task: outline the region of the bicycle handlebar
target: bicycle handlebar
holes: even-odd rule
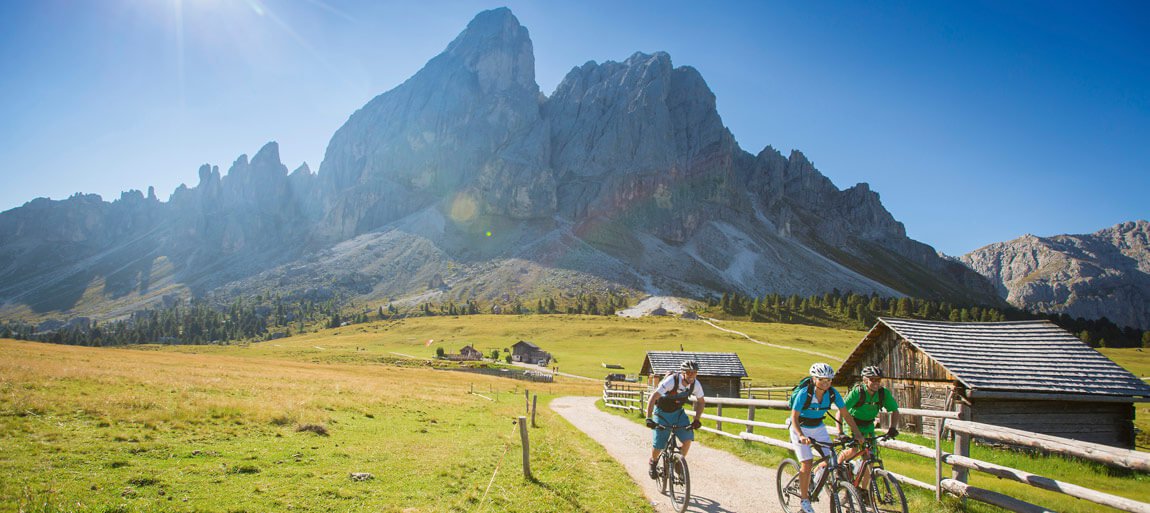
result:
[[[694,428],[689,425],[683,426],[668,426],[658,425],[653,429],[664,430],[693,430]]]

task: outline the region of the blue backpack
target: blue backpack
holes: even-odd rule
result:
[[[812,377],[808,376],[803,378],[800,382],[793,387],[788,399],[788,405],[793,410],[805,410],[809,408],[814,396],[814,385]],[[798,392],[804,389],[808,392],[805,400],[801,407],[797,407],[795,403]],[[833,405],[833,397],[839,393],[836,389],[832,388],[829,390],[833,395],[831,400]]]

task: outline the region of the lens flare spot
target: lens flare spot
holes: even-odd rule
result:
[[[487,237],[491,237],[492,236],[492,232],[491,231],[487,231],[486,234]]]
[[[450,215],[453,220],[458,223],[471,222],[476,216],[478,208],[475,200],[469,195],[465,193],[461,193],[456,196],[452,202],[450,210]]]

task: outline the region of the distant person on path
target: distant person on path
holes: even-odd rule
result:
[[[855,420],[858,430],[852,432],[856,439],[860,437],[876,437],[875,421],[880,410],[891,412],[890,425],[884,436],[894,438],[899,434],[897,427],[899,419],[898,404],[889,390],[882,386],[883,377],[880,369],[875,366],[863,367],[861,374],[863,383],[851,389],[845,400],[845,409]],[[859,489],[862,494],[869,489],[869,465],[864,470]],[[845,461],[863,450],[861,446],[844,451],[840,456],[840,461]]]
[[[699,366],[695,360],[687,360],[681,363],[679,371],[666,376],[655,389],[646,408],[647,417],[646,422],[647,427],[653,430],[653,447],[649,464],[649,476],[653,479],[657,478],[657,461],[671,434],[671,429],[656,429],[660,426],[681,428],[689,425],[696,430],[702,425],[700,420],[704,407],[704,391],[697,378]],[[675,430],[675,435],[682,444],[682,455],[686,457],[695,435],[692,430]],[[682,406],[689,401],[690,396],[695,396],[694,411],[694,420],[690,422]]]
[[[833,405],[838,407],[838,419],[848,424],[857,441],[862,442],[858,435],[858,429],[854,420],[844,407],[844,401],[840,393],[830,385],[835,374],[834,369],[826,363],[815,363],[809,368],[810,384],[797,390],[791,399],[792,411],[787,423],[794,452],[800,462],[800,508],[805,513],[814,513],[809,498],[811,480],[813,453],[811,446],[812,440],[830,444],[830,438],[823,420]]]

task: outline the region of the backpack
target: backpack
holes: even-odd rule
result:
[[[788,404],[792,410],[804,410],[808,409],[813,399],[814,391],[814,385],[811,376],[803,377],[792,389],[788,399]],[[795,400],[799,391],[805,388],[807,391],[807,395],[806,399],[801,407],[796,407]],[[829,391],[832,393],[832,405],[834,395],[838,394],[837,390],[832,387]]]
[[[855,407],[866,405],[876,405],[881,411],[884,397],[887,397],[883,394],[887,394],[890,392],[884,387],[880,387],[880,389],[874,396],[874,401],[865,401],[868,395],[863,385],[860,384],[855,386],[860,395],[860,401]]]
[[[687,401],[686,399],[680,400],[665,396],[662,396],[657,402],[659,409],[665,412],[675,411],[681,408]],[[674,384],[672,390],[673,393],[678,391],[680,384],[680,375],[678,372],[670,371],[664,374],[664,379],[668,376],[674,374]]]

